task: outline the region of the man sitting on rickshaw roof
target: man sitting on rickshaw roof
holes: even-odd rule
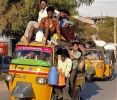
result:
[[[54,10],[55,10],[54,7],[50,6],[47,8],[47,15],[49,16],[42,18],[42,19],[38,28],[32,27],[31,28],[28,33],[28,37],[26,38],[28,38],[28,42],[31,42],[31,39],[33,35],[33,33],[36,34],[38,30],[42,30],[44,34],[43,39],[42,37],[43,46],[45,46],[46,42],[46,40],[50,40],[54,33],[57,32],[59,39],[60,41],[60,30],[59,23],[57,19],[53,18]]]
[[[31,27],[33,27],[38,28],[40,24],[42,18],[47,17],[47,5],[48,1],[46,0],[40,0],[40,6],[41,10],[39,12],[38,17],[38,21],[29,21],[29,23],[28,23],[24,34],[21,39],[21,41],[25,43],[25,45],[28,45],[28,39],[27,41],[28,33]],[[59,11],[55,10],[54,11],[54,15],[57,17],[59,15]]]
[[[70,22],[69,19],[70,14],[68,10],[64,9],[62,9],[60,10],[60,14],[61,16],[59,18],[59,22],[61,30],[61,35],[65,38],[67,42],[72,42],[74,37],[74,34],[73,23]]]

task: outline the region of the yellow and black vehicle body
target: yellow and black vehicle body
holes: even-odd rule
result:
[[[53,86],[49,85],[48,84],[48,73],[50,69],[54,62],[54,53],[55,55],[54,47],[50,45],[45,45],[47,46],[43,47],[42,44],[36,42],[32,42],[27,46],[26,47],[23,43],[19,42],[16,46],[14,59],[13,57],[10,64],[9,72],[6,77],[6,81],[10,92],[10,100],[57,100],[54,92],[53,91]],[[83,90],[83,86],[85,82],[85,74],[83,73],[79,74],[78,73],[76,78],[75,78],[74,92],[72,93],[73,95],[73,100],[80,100],[79,92]],[[74,99],[75,98],[77,99]]]
[[[92,78],[107,78],[111,80],[113,78],[114,66],[115,61],[116,63],[114,52],[113,50],[105,50],[102,48],[89,48],[85,50],[88,52],[90,52],[85,59],[85,65],[86,77],[88,81],[92,81]]]

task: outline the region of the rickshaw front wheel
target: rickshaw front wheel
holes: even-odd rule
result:
[[[75,89],[75,93],[74,98],[73,100],[81,100],[80,93],[80,87],[79,86]]]
[[[51,100],[58,100],[58,99],[56,95],[52,95]]]

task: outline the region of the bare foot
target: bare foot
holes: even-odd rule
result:
[[[42,42],[42,46],[45,46],[46,44],[46,39],[43,35]]]

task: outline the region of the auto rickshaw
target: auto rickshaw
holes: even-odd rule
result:
[[[19,42],[16,46],[15,52],[14,56],[11,61],[8,75],[6,77],[6,82],[7,82],[10,93],[10,100],[57,100],[56,95],[53,90],[53,86],[52,85],[48,85],[47,80],[48,82],[48,73],[51,67],[54,63],[54,47],[50,45],[46,45],[44,48],[41,43],[36,42],[32,42],[27,46],[26,47],[23,43]],[[83,73],[81,73],[76,75],[77,77],[75,78],[73,92],[72,94],[73,100],[80,100],[80,91],[84,90],[83,89],[84,84],[85,80],[85,74]]]
[[[115,59],[114,50],[104,50],[104,48],[99,47],[95,47],[93,48],[88,48],[87,47],[86,52],[89,52],[87,56],[85,58],[85,63],[86,79],[90,82],[91,82],[93,78],[106,78],[110,80],[111,80],[113,79],[114,65],[116,61]]]

